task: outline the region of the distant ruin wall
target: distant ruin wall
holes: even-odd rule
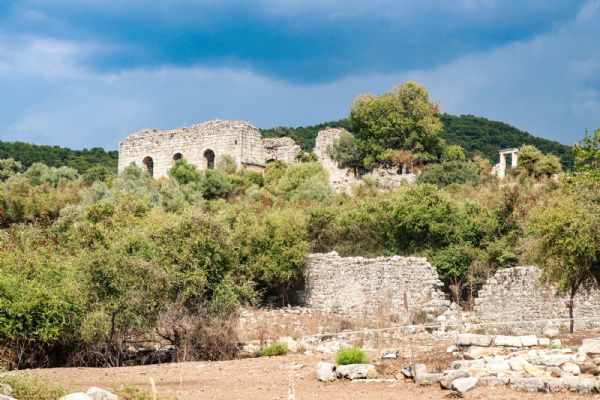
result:
[[[267,162],[276,160],[280,160],[288,163],[295,163],[297,155],[301,150],[300,146],[296,144],[294,140],[288,137],[282,137],[278,138],[263,138],[263,144],[265,151],[265,157]]]
[[[538,322],[534,323],[525,321],[568,318],[568,296],[556,296],[556,289],[553,285],[541,284],[541,272],[536,266],[519,266],[498,271],[494,276],[488,279],[475,300],[475,311],[477,322],[488,323],[511,321],[519,324],[505,325],[515,334],[541,332],[546,325],[562,326],[567,327],[569,322]],[[584,319],[600,317],[600,290],[583,290],[581,294],[576,296],[574,309],[575,329],[585,329],[600,327],[600,321],[592,321]],[[500,330],[501,325],[497,325]]]
[[[239,166],[263,168],[265,164],[264,148],[260,131],[245,121],[232,121],[214,120],[187,127],[164,131],[153,129],[142,130],[127,137],[120,143],[118,168],[119,172],[132,163],[144,169],[151,170],[153,177],[158,178],[167,176],[168,171],[179,157],[185,158],[190,163],[201,169],[208,169],[208,151],[212,155],[211,160],[216,163],[220,157],[227,155],[231,156]],[[146,160],[150,160],[150,169]]]
[[[314,153],[325,169],[328,173],[330,185],[338,192],[351,193],[353,184],[355,184],[358,180],[352,170],[347,168],[339,168],[337,162],[330,157],[328,153],[328,147],[334,142],[344,130],[337,128],[327,128],[318,133],[315,144]]]
[[[384,312],[400,315],[404,313],[404,293],[408,293],[409,307],[439,316],[451,304],[440,289],[444,284],[439,280],[437,271],[423,258],[394,256],[369,259],[358,257],[340,257],[336,252],[324,254],[312,254],[308,256],[308,263],[305,280],[305,305],[321,312],[340,314],[358,318],[369,317],[371,313]]]

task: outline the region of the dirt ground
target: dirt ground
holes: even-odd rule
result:
[[[364,382],[338,381],[331,383],[321,383],[315,377],[315,365],[319,360],[331,361],[331,356],[316,356],[291,355],[282,357],[246,359],[218,362],[193,362],[105,369],[97,368],[63,368],[22,371],[18,374],[46,379],[74,390],[86,389],[91,386],[99,386],[109,389],[121,386],[136,386],[149,390],[150,377],[155,380],[158,392],[161,398],[182,400],[203,399],[287,400],[291,381],[295,390],[295,399],[301,400],[318,399],[395,399],[415,399],[424,400],[450,398],[451,391],[441,390],[438,385],[420,386],[408,381],[380,382]],[[516,392],[506,388],[493,388],[481,387],[466,393],[464,399],[592,399],[593,395],[578,395],[570,393],[549,394]]]

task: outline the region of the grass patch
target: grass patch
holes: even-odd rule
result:
[[[286,344],[281,342],[276,343],[265,347],[261,350],[260,354],[262,357],[279,356],[286,355],[289,351],[289,350]]]
[[[68,393],[66,389],[60,386],[33,378],[23,378],[15,376],[4,375],[0,377],[1,382],[10,385],[13,389],[12,397],[21,400],[56,400],[62,397]]]
[[[355,347],[350,347],[346,348],[342,348],[337,352],[335,360],[338,365],[361,364],[366,364],[369,362],[368,358],[363,350],[359,348]]]
[[[134,386],[127,386],[123,387],[120,387],[112,393],[118,395],[120,400],[153,400],[152,394],[148,391],[144,390]],[[161,396],[158,396],[157,399],[165,399]]]

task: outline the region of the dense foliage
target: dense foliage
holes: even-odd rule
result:
[[[443,126],[442,137],[448,145],[459,145],[464,149],[466,158],[472,158],[477,155],[487,158],[494,164],[498,162],[498,151],[505,148],[518,147],[524,144],[532,144],[544,153],[549,153],[558,156],[564,169],[569,171],[573,166],[574,160],[571,147],[549,140],[534,136],[505,123],[471,115],[456,116],[444,113],[440,115]],[[318,131],[328,127],[340,127],[352,132],[352,128],[349,119],[343,119],[322,124],[297,128],[283,127],[261,131],[268,136],[288,136],[293,138],[306,150],[312,150]]]
[[[19,142],[4,142],[0,141],[0,159],[7,159],[11,158],[20,162],[23,168],[27,168],[36,162],[44,164],[51,167],[56,167],[67,166],[75,169],[80,173],[85,173],[93,167],[101,165],[114,173],[117,169],[118,151],[106,151],[101,148],[96,148],[77,150],[56,146],[41,145]]]

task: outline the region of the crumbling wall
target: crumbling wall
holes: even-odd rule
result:
[[[338,192],[352,193],[351,192],[352,187],[358,180],[352,169],[344,168],[339,168],[337,162],[330,157],[327,150],[336,138],[337,139],[343,130],[338,128],[326,128],[318,133],[315,144],[314,153],[325,169],[328,173],[330,185]]]
[[[502,325],[488,325],[500,329],[509,329],[515,333],[532,333],[541,332],[546,325],[568,326],[568,322],[527,322],[535,320],[568,319],[568,296],[558,296],[554,286],[541,283],[541,271],[536,266],[519,266],[500,270],[492,277],[488,279],[475,300],[475,311],[477,322],[483,323],[518,322],[518,324]],[[600,326],[600,321],[594,321],[586,319],[600,317],[600,290],[584,290],[575,298],[574,309],[575,329],[587,329]]]
[[[404,309],[404,292],[408,295],[409,307],[417,313],[423,312],[435,316],[442,314],[451,304],[440,289],[443,285],[436,270],[424,258],[392,256],[369,259],[361,257],[340,257],[336,252],[324,254],[312,254],[308,256],[308,263],[305,279],[305,288],[304,299],[306,306],[325,313],[341,314],[356,318],[369,317],[374,313],[384,312],[389,314],[406,315]]]
[[[187,161],[201,169],[207,168],[206,152],[210,150],[214,153],[215,163],[222,155],[231,155],[239,166],[264,168],[265,162],[265,156],[261,132],[246,121],[231,121],[215,120],[187,127],[164,131],[154,129],[150,130],[142,130],[125,138],[120,144],[119,151],[119,172],[132,163],[144,169],[148,168],[144,160],[152,159],[153,177],[158,178],[165,176],[178,157],[185,157]]]
[[[263,138],[263,144],[265,151],[265,155],[266,161],[280,160],[289,163],[294,163],[298,154],[301,150],[300,146],[296,144],[294,140],[288,137],[282,137],[278,138]]]

